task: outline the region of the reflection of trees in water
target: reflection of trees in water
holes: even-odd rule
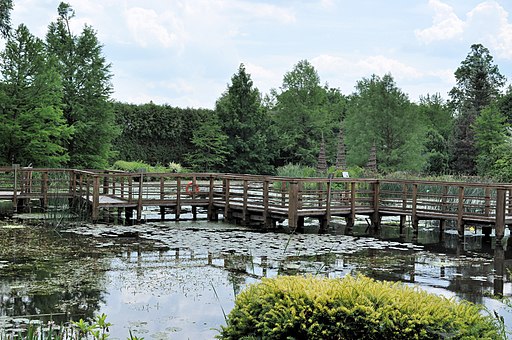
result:
[[[102,259],[101,254],[93,254],[84,250],[92,248],[89,243],[85,248],[86,239],[68,238],[58,234],[53,230],[42,227],[27,227],[15,229],[0,228],[0,260],[7,264],[0,271],[0,315],[11,316],[31,316],[47,314],[46,319],[50,318],[58,322],[63,322],[70,319],[91,318],[103,299],[105,283],[105,263]]]

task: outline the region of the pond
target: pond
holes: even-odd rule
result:
[[[57,324],[105,313],[112,324],[110,334],[112,339],[126,339],[129,333],[149,339],[213,339],[225,321],[224,316],[233,308],[236,295],[248,285],[266,276],[308,274],[338,277],[359,272],[380,280],[400,281],[416,285],[430,292],[482,304],[492,313],[496,312],[503,317],[507,328],[512,329],[512,312],[505,300],[512,295],[511,269],[512,250],[495,248],[476,230],[468,233],[463,244],[454,232],[447,231],[441,244],[437,227],[423,225],[416,242],[412,242],[410,229],[401,237],[397,225],[384,225],[379,233],[372,235],[364,224],[357,225],[349,236],[341,227],[324,234],[313,233],[264,232],[220,222],[194,221],[149,223],[133,226],[79,224],[56,228],[5,223],[0,224],[0,334],[7,333],[29,319],[54,320]]]

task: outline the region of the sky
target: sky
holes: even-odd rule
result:
[[[322,83],[347,95],[354,93],[357,80],[391,73],[398,87],[416,103],[422,95],[439,93],[445,100],[455,83],[454,72],[469,53],[472,44],[482,43],[490,52],[503,75],[512,81],[512,1],[452,0],[301,0],[295,1],[189,0],[67,0],[77,14],[72,20],[72,32],[79,35],[86,24],[94,28],[103,47],[103,54],[111,66],[114,100],[137,104],[152,102],[180,107],[212,108],[230,83],[240,64],[244,64],[254,83],[263,95],[282,86],[283,78],[300,60],[307,60],[315,67]],[[14,0],[12,23],[15,28],[23,22],[34,35],[44,38],[49,24],[57,19],[57,10],[60,0]]]

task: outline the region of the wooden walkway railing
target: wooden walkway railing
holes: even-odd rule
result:
[[[303,227],[305,218],[317,218],[324,229],[335,217],[344,217],[349,227],[353,225],[356,215],[367,215],[373,226],[379,226],[382,216],[400,216],[400,225],[405,225],[407,216],[417,232],[419,220],[440,220],[442,229],[447,221],[454,221],[461,236],[467,224],[479,224],[494,227],[497,239],[502,239],[506,225],[512,225],[512,185],[479,183],[335,178],[302,178],[206,173],[130,173],[110,171],[91,171],[67,169],[0,168],[0,200],[12,200],[14,209],[18,209],[37,199],[44,209],[55,199],[68,199],[73,206],[86,212],[94,222],[101,218],[101,212],[115,209],[126,218],[141,222],[144,207],[159,207],[162,220],[169,211],[179,221],[183,207],[191,207],[194,217],[199,207],[206,210],[208,219],[215,220],[222,214],[226,221],[272,227],[279,221],[287,221],[291,228]]]

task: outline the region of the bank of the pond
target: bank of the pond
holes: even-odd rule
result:
[[[111,338],[126,339],[129,330],[147,339],[212,339],[224,321],[224,314],[233,308],[234,298],[247,284],[258,281],[263,277],[306,273],[331,277],[340,277],[359,272],[376,279],[397,280],[417,285],[430,292],[480,303],[503,316],[507,327],[512,328],[512,313],[506,304],[493,297],[497,295],[512,296],[512,286],[509,273],[512,256],[510,249],[504,249],[496,258],[490,243],[484,243],[480,235],[468,235],[464,244],[457,243],[457,235],[446,233],[443,244],[437,244],[436,228],[423,226],[417,243],[404,242],[411,238],[410,233],[401,239],[394,226],[384,226],[380,235],[366,236],[366,225],[355,227],[354,235],[318,234],[265,233],[222,223],[200,222],[166,222],[133,226],[95,225],[82,224],[58,229],[10,224],[0,225],[0,329],[8,330],[17,327],[15,320],[28,315],[47,314],[59,322],[70,319],[89,318],[98,313],[106,313],[112,325]]]

